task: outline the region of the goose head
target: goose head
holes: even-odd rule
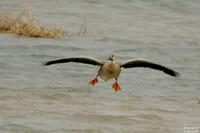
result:
[[[116,58],[114,54],[112,54],[108,59],[109,61],[114,62],[115,62]]]

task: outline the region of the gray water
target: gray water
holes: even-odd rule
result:
[[[57,39],[44,39],[20,37],[13,35],[0,34],[0,132],[5,133],[121,133],[184,133],[184,127],[196,127],[200,129],[200,106],[198,102],[200,98],[200,22],[200,0],[194,0],[101,0],[33,0],[27,0],[32,11],[41,25],[46,25],[54,27],[63,27],[66,32],[73,33],[78,31],[81,23],[87,18],[87,31],[86,36]],[[105,82],[101,80],[94,88],[87,83],[97,74],[98,67],[88,65],[72,63],[45,67],[40,64],[49,60],[75,56],[91,56],[104,60],[112,53],[116,54],[119,63],[132,58],[142,58],[167,66],[177,71],[182,75],[178,78],[174,78],[167,75],[162,72],[145,68],[123,69],[119,81],[123,90],[117,94],[112,88],[113,80]],[[21,0],[0,0],[0,11],[19,11]]]

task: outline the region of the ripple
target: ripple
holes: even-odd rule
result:
[[[7,124],[3,125],[0,125],[0,128],[1,132],[5,133],[9,132],[10,133],[14,132],[12,133],[47,133],[45,131],[37,129],[31,128],[33,127],[26,126],[19,124]]]
[[[141,120],[154,121],[163,121],[163,118],[161,116],[152,114],[139,114],[141,115],[137,115],[134,117]]]

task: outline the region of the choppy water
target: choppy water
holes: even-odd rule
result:
[[[39,39],[19,37],[11,35],[0,35],[0,133],[66,133],[70,132],[75,133],[131,133],[135,132],[162,133],[184,133],[184,127],[200,127],[200,106],[197,101],[200,100],[200,36],[200,1],[196,0],[160,0],[104,0],[100,1],[94,0],[44,0],[36,1],[28,0],[28,3],[33,13],[41,24],[62,27],[67,31],[72,33],[78,31],[80,23],[87,18],[87,32],[84,37],[76,38],[65,38],[56,40],[50,39]],[[102,80],[96,87],[91,87],[88,83],[95,75],[98,69],[97,67],[79,64],[72,64],[58,65],[46,67],[42,66],[42,62],[53,59],[82,55],[91,56],[104,59],[112,53],[117,55],[119,62],[133,58],[144,58],[169,67],[181,73],[181,77],[176,79],[157,71],[148,69],[136,68],[123,71],[119,80],[123,90],[119,93],[115,93],[111,88],[113,81],[103,82]],[[0,11],[18,11],[20,0],[0,0]]]

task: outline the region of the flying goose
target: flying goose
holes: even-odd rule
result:
[[[161,65],[147,61],[139,59],[133,59],[126,61],[122,64],[116,63],[116,59],[115,55],[111,55],[106,61],[102,61],[98,59],[90,57],[77,57],[67,58],[49,61],[44,64],[45,65],[51,65],[61,63],[67,63],[71,62],[88,64],[97,66],[101,66],[100,67],[97,74],[95,78],[90,81],[89,83],[93,86],[97,83],[98,83],[98,78],[100,75],[100,78],[106,81],[111,79],[115,78],[115,82],[112,86],[113,89],[117,92],[121,90],[121,88],[119,84],[118,83],[118,78],[120,74],[121,70],[121,68],[125,68],[142,67],[146,67],[162,71],[167,74],[171,76],[177,77],[180,74],[171,69]]]

